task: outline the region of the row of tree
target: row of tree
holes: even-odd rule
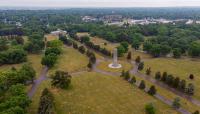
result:
[[[167,73],[168,72],[163,72],[163,74],[160,73],[162,72],[156,72],[155,77],[156,80],[159,80],[163,82],[169,86],[174,88],[180,91],[188,94],[189,95],[193,95],[194,93],[195,88],[193,84],[191,83],[188,84],[188,86],[186,80],[182,80],[178,77],[174,77],[174,76],[170,74],[169,76]]]

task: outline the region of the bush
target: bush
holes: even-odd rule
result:
[[[141,60],[140,56],[137,56],[135,60],[136,63],[140,63],[141,61]]]
[[[148,103],[145,107],[145,110],[147,114],[155,114],[156,112],[154,105],[151,103],[149,105]]]
[[[155,86],[151,86],[148,92],[148,94],[153,95],[157,94],[156,93],[156,89]]]
[[[172,104],[172,107],[176,109],[179,109],[181,105],[180,103],[180,99],[179,98],[175,98]]]
[[[130,60],[132,59],[132,53],[130,52],[128,52],[127,59]]]
[[[140,71],[144,69],[144,62],[140,62],[138,66],[138,70],[140,70]]]
[[[135,76],[133,76],[130,81],[130,83],[133,83],[131,84],[136,83],[136,79]]]
[[[194,79],[194,75],[192,74],[190,74],[189,77],[192,81]]]
[[[80,46],[78,49],[80,53],[81,52],[83,54],[84,54],[86,50],[84,46]]]
[[[152,74],[151,73],[151,68],[149,68],[151,67],[147,68],[146,73],[148,75]]]
[[[145,89],[146,85],[145,86],[145,81],[143,80],[140,82],[139,89]]]
[[[191,114],[199,114],[199,111],[198,110],[193,113]]]
[[[160,80],[161,78],[161,72],[156,72],[155,77],[156,80]]]
[[[130,75],[129,71],[126,71],[124,77],[125,80],[129,80],[130,79]]]

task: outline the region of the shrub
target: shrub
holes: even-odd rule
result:
[[[140,71],[144,69],[144,62],[140,62],[138,66],[138,70],[140,70]]]
[[[151,73],[151,68],[149,68],[151,67],[147,68],[146,73],[148,75],[152,74]]]
[[[148,94],[153,95],[157,94],[156,93],[156,89],[155,86],[152,85],[149,90],[148,93]]]
[[[77,49],[83,54],[84,54],[86,50],[84,46],[81,46]]]
[[[151,103],[149,105],[148,103],[145,107],[145,110],[147,114],[155,114],[156,112],[154,105]]]
[[[140,82],[139,89],[145,89],[146,85],[145,86],[145,81],[143,80]]]
[[[160,80],[161,78],[161,72],[156,72],[155,77],[156,80]]]
[[[179,98],[175,98],[172,104],[172,107],[176,109],[179,109],[181,105],[180,103],[180,99]]]
[[[133,76],[130,81],[130,83],[133,83],[131,84],[136,83],[136,79],[135,76]]]
[[[192,74],[190,74],[189,77],[192,81],[194,79],[194,75]]]
[[[137,56],[135,60],[136,63],[140,63],[141,61],[141,60],[140,56]]]

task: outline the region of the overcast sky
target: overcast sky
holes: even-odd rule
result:
[[[200,6],[200,0],[0,0],[0,6],[34,6],[57,7],[166,7],[183,6]]]

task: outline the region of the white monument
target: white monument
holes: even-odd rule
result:
[[[111,67],[109,68],[121,68],[122,66],[122,65],[118,63],[117,55],[118,57],[117,53],[117,49],[115,48],[113,51],[113,62],[107,66]]]

